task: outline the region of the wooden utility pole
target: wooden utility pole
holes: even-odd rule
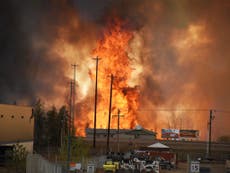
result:
[[[70,91],[69,106],[69,113],[70,115],[68,117],[68,132],[67,147],[67,163],[66,161],[67,172],[69,172],[69,166],[71,158],[71,136],[72,120],[72,100],[73,86],[73,82],[71,79],[70,86]]]
[[[97,111],[97,86],[98,72],[98,61],[101,60],[97,57],[92,59],[96,60],[96,75],[95,90],[95,100],[94,115],[94,127],[93,142],[93,148],[97,147],[96,146],[96,119],[97,115],[96,117]]]
[[[74,69],[73,81],[72,79],[70,83],[70,88],[69,105],[69,115],[67,120],[68,122],[68,131],[67,148],[67,163],[66,161],[67,172],[69,172],[69,166],[71,158],[71,139],[75,134],[74,120],[75,112],[75,104],[76,88],[76,69],[77,65],[75,64],[72,65],[72,66]]]
[[[117,115],[113,115],[114,117],[117,116],[117,151],[119,154],[120,151],[119,142],[119,138],[120,124],[120,117],[124,117],[124,115],[120,115],[120,109],[118,109]]]
[[[211,155],[211,144],[212,138],[211,140],[212,134],[212,120],[214,120],[213,110],[210,110],[210,114],[209,118],[208,127],[209,131],[208,129],[208,136],[207,151],[207,157],[208,159]]]
[[[108,126],[107,141],[107,153],[109,153],[110,149],[109,145],[110,135],[110,122],[111,116],[112,102],[112,93],[113,79],[113,77],[114,79],[113,74],[111,74],[111,78],[110,91],[110,100],[109,109],[108,122]]]
[[[71,123],[72,132],[71,130],[72,135],[75,135],[74,118],[75,120],[75,106],[76,92],[76,69],[77,65],[75,64],[73,64],[72,67],[74,68],[73,81],[72,88],[73,86],[72,93],[72,99],[71,97],[72,105],[71,103],[72,107],[72,117],[71,115],[72,119],[72,125]]]

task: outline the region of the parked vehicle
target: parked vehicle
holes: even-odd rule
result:
[[[103,164],[103,168],[105,172],[116,172],[119,168],[119,162],[113,162],[112,160],[108,160],[104,162],[106,163]]]
[[[149,165],[145,165],[145,169],[144,169],[146,173],[153,172],[155,173],[156,171],[156,167],[152,164],[147,164]]]
[[[165,169],[169,170],[175,167],[174,166],[169,160],[167,160],[163,159],[165,158],[159,157],[155,160],[159,161],[159,165],[161,169]]]

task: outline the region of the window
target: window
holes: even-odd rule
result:
[[[1,115],[1,118],[5,117],[3,116],[5,115]]]
[[[14,115],[12,115],[11,118],[14,118]]]
[[[21,119],[24,119],[24,116],[21,116]]]

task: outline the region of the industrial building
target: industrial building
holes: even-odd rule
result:
[[[6,150],[12,150],[14,144],[18,143],[24,146],[28,152],[32,152],[33,148],[33,140],[34,124],[34,120],[32,116],[32,107],[27,106],[11,105],[4,104],[0,104],[0,164],[4,162]]]
[[[147,140],[152,140],[156,139],[156,132],[151,131],[143,128],[141,126],[138,126],[134,129],[120,129],[119,132],[119,139],[122,140],[130,140],[137,139],[142,140],[140,139]],[[96,136],[97,140],[104,140],[106,139],[108,134],[108,130],[106,129],[96,129]],[[94,131],[94,129],[92,128],[86,128],[86,139],[93,139]],[[112,140],[116,140],[118,135],[118,130],[116,129],[110,129],[110,139]]]

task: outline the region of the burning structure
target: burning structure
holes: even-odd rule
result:
[[[4,73],[0,73],[2,81],[1,89],[3,93],[0,98],[1,102],[13,100],[24,103],[33,102],[37,96],[51,104],[61,105],[68,94],[68,82],[72,75],[70,64],[77,63],[77,88],[75,124],[77,135],[84,135],[85,127],[93,128],[94,102],[95,63],[92,57],[99,56],[98,76],[97,128],[107,128],[109,101],[110,80],[109,75],[114,74],[112,108],[112,114],[116,114],[118,108],[124,116],[120,121],[120,128],[132,128],[139,124],[148,129],[153,129],[159,133],[162,127],[186,129],[198,129],[202,140],[206,138],[206,130],[209,114],[207,110],[212,108],[224,110],[229,109],[230,100],[226,96],[229,92],[229,44],[229,9],[230,5],[227,0],[198,1],[200,0],[180,2],[163,0],[149,1],[127,0],[109,1],[103,0],[94,4],[90,1],[79,0],[75,1],[65,0],[42,0],[36,3],[28,1],[26,3],[4,2],[5,11],[1,11],[3,20],[5,48],[1,48],[0,53],[3,58],[2,69]],[[219,113],[215,120],[214,129],[214,136],[229,135],[228,117]],[[116,128],[116,119],[111,120],[111,128]],[[170,108],[169,111],[161,108]],[[14,68],[14,73],[10,70]],[[218,128],[220,124],[222,128]]]

